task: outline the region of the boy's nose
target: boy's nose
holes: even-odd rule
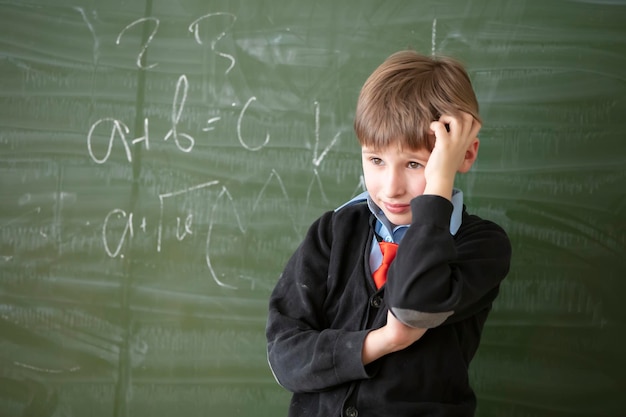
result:
[[[400,173],[395,170],[389,170],[384,180],[385,182],[384,186],[386,197],[391,198],[404,194],[404,178]]]

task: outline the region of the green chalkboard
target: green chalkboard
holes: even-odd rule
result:
[[[45,417],[284,416],[290,395],[276,384],[266,363],[264,330],[268,296],[285,262],[312,221],[324,211],[338,206],[362,189],[359,150],[351,127],[356,97],[367,75],[390,53],[407,48],[456,56],[466,63],[478,94],[484,120],[479,160],[459,182],[471,211],[500,223],[509,232],[514,248],[512,271],[503,286],[471,370],[481,417],[623,416],[626,412],[626,316],[623,299],[626,292],[626,1],[526,0],[427,1],[321,0],[313,1],[99,0],[0,0],[0,415]]]

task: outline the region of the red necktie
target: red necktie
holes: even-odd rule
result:
[[[379,243],[383,258],[380,266],[372,275],[377,288],[379,289],[385,284],[387,277],[387,272],[391,263],[395,257],[397,250],[398,244],[391,242],[381,241]]]

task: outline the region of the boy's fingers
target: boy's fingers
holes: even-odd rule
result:
[[[454,116],[448,114],[444,114],[439,117],[438,122],[442,124],[448,133],[451,130],[454,125],[456,125],[456,120]],[[448,128],[445,128],[447,124]]]
[[[482,126],[480,122],[474,118],[472,118],[472,128],[470,136],[473,138],[477,137],[478,133],[480,130]]]
[[[443,133],[444,134],[448,132],[448,131],[445,126],[445,123],[441,121],[433,121],[435,122],[431,122],[430,127],[431,131],[435,134],[435,137],[441,137]]]
[[[459,118],[454,120],[456,123],[461,132],[461,134],[465,136],[471,132],[473,121],[474,119],[472,115],[468,113],[462,112]]]
[[[448,114],[441,115],[438,121],[432,123],[436,123],[438,122],[443,125],[447,125],[450,127],[445,131],[448,132],[458,133],[462,136],[466,136],[472,139],[476,137],[482,125],[471,114],[464,112],[460,112],[459,115],[455,116]],[[433,126],[431,123],[431,129],[434,130]]]

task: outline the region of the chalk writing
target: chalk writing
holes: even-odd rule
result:
[[[320,141],[320,103],[316,101],[314,102],[315,112],[315,141],[312,160],[313,170],[314,175],[307,190],[307,204],[309,200],[314,182],[317,182],[324,201],[328,201],[327,197],[325,194],[319,174],[318,169],[324,159],[333,146],[336,144],[339,139],[341,132],[337,132],[336,134],[328,145],[320,154],[318,154]]]
[[[247,101],[242,110],[239,116],[237,123],[237,136],[239,141],[244,148],[251,151],[257,151],[261,149],[269,143],[270,137],[269,133],[266,134],[265,141],[260,145],[256,147],[249,146],[243,139],[241,133],[241,126],[243,117],[245,113],[251,102],[256,101],[256,97],[253,96]]]
[[[88,152],[93,161],[99,164],[104,164],[109,158],[111,154],[113,146],[113,142],[117,139],[120,141],[124,148],[125,154],[128,161],[132,163],[132,155],[126,136],[131,132],[127,125],[123,122],[113,118],[107,117],[97,120],[90,128],[87,137]],[[111,131],[105,154],[102,158],[98,158],[95,154],[93,148],[94,135],[96,130],[101,124],[109,125]],[[131,140],[131,144],[134,145],[141,142],[145,142],[146,149],[149,149],[149,137],[148,133],[149,129],[149,122],[146,117],[144,120],[144,136],[139,137]]]
[[[135,218],[134,213],[127,213],[124,209],[114,208],[104,218],[101,235],[105,251],[110,258],[125,257],[122,252],[125,242],[135,237]],[[234,286],[226,283],[218,277],[211,259],[211,240],[217,208],[224,198],[232,206],[231,210],[235,218],[236,226],[242,234],[247,232],[231,193],[226,186],[222,186],[217,196],[214,200],[210,212],[209,219],[205,219],[208,223],[205,245],[205,261],[212,279],[221,287],[232,289],[238,289]],[[159,194],[159,217],[156,229],[156,252],[163,252],[163,231],[166,221],[165,214],[165,205],[170,199],[186,195],[190,193],[219,185],[219,182],[214,180],[196,185],[180,190]],[[182,217],[176,216],[175,238],[180,241],[194,234],[194,214],[189,212]],[[289,202],[289,196],[280,175],[273,169],[256,198],[252,208],[252,213],[256,210],[267,188],[272,181],[276,181],[279,185],[285,201]],[[147,226],[147,219],[142,216],[140,228],[145,233]],[[294,216],[289,214],[293,229],[297,232]],[[121,230],[117,236],[112,236],[111,230]],[[117,227],[113,227],[113,222],[117,222]]]
[[[229,211],[235,218],[234,226],[244,235],[246,230],[233,196],[227,187],[214,180],[173,191],[158,194],[159,216],[157,220],[151,220],[136,213],[116,207],[107,213],[102,223],[101,238],[105,253],[112,258],[124,258],[126,243],[135,238],[138,232],[147,235],[150,228],[156,235],[155,250],[160,254],[164,249],[164,235],[166,228],[173,242],[181,242],[193,236],[203,235],[198,229],[199,224],[207,225],[204,255],[210,277],[221,287],[231,289],[238,288],[224,281],[223,276],[216,271],[212,256],[211,244],[218,207],[225,203],[231,206]],[[131,131],[126,122],[114,117],[104,117],[97,120],[91,125],[87,135],[87,148],[90,159],[99,164],[103,164],[110,160],[115,147],[121,147],[121,154],[131,164],[134,157],[131,147],[139,145],[149,151],[152,137],[150,130],[150,118],[144,117],[143,131],[131,135]],[[238,18],[231,13],[216,12],[204,15],[194,20],[188,27],[197,45],[204,45],[209,38],[211,51],[230,62],[226,72],[230,72],[236,64],[235,57],[217,49],[218,45],[234,26]],[[177,149],[185,153],[192,152],[196,144],[195,136],[180,130],[190,89],[190,81],[184,73],[177,78],[171,108],[169,129],[162,137],[164,142],[173,142]],[[314,104],[314,137],[310,159],[312,176],[307,188],[306,199],[308,205],[314,185],[318,187],[324,201],[328,201],[320,174],[323,162],[340,139],[341,131],[337,132],[325,145],[322,140],[320,117],[320,103],[316,100]],[[118,34],[115,43],[120,46],[130,30],[140,25],[150,25],[149,34],[142,43],[136,58],[136,65],[143,70],[149,70],[158,66],[156,62],[149,65],[145,63],[146,52],[158,35],[160,20],[153,17],[145,17],[131,22]],[[208,200],[210,212],[202,215],[209,218],[198,218],[198,214],[188,207],[185,212],[176,214],[174,219],[168,217],[170,211],[166,206],[176,210],[181,208],[175,198],[188,198],[190,193],[216,188],[217,195]],[[245,101],[236,119],[236,138],[242,148],[248,151],[255,152],[262,150],[270,143],[271,137],[269,131],[255,143],[254,137],[245,137],[242,127],[249,109],[258,98],[254,94]],[[285,207],[289,207],[290,199],[286,188],[278,171],[272,169],[254,201],[251,212],[256,212],[270,184],[276,183],[285,202]],[[207,119],[202,131],[211,132],[222,119],[220,114]],[[288,209],[288,216],[294,231],[298,234],[298,230],[292,210]],[[201,35],[210,27],[216,28],[219,23],[221,27],[214,36]]]
[[[178,191],[167,193],[161,194],[159,195],[160,209],[160,215],[158,228],[157,235],[157,251],[160,252],[161,250],[162,239],[163,229],[164,203],[166,199],[177,196],[182,195],[194,191],[210,187],[218,184],[218,181],[212,181],[197,185]],[[186,220],[186,224],[191,222],[191,220]],[[190,223],[188,229],[190,232]],[[181,220],[177,219],[177,223]]]
[[[151,17],[145,17],[137,20],[131,23],[124,28],[119,34],[116,39],[116,44],[119,45],[123,36],[127,30],[141,23],[146,22],[154,22],[154,27],[152,31],[148,37],[145,43],[142,45],[141,50],[137,56],[136,63],[139,68],[146,69],[151,69],[157,66],[157,63],[146,66],[142,65],[143,57],[149,45],[152,41],[158,30],[159,26],[159,20],[155,18]]]
[[[97,65],[99,56],[99,40],[97,36],[94,28],[92,24],[87,17],[84,9],[80,7],[75,7],[74,9],[79,12],[83,20],[87,26],[92,36],[93,40],[93,61],[94,65]]]
[[[166,141],[173,136],[176,145],[182,152],[189,152],[192,150],[195,143],[195,139],[189,135],[184,133],[178,133],[177,126],[181,118],[187,96],[189,85],[186,75],[181,75],[178,80],[176,87],[172,109],[172,113],[171,117],[172,127],[170,130],[165,136],[164,140]],[[189,141],[188,147],[180,144],[179,137],[183,138]],[[181,93],[182,89],[182,95],[179,102],[179,96]]]
[[[217,43],[226,35],[226,31],[234,26],[237,17],[233,14],[222,12],[217,12],[205,15],[195,20],[189,25],[188,30],[194,34],[194,37],[197,43],[201,45],[203,44],[199,32],[200,22],[212,18],[222,16],[230,17],[232,20],[227,29],[219,33],[216,38],[212,40],[210,46],[212,51],[216,52],[220,56],[230,61],[229,66],[224,73],[228,74],[235,65],[235,59],[232,55],[216,50]]]
[[[281,177],[278,172],[274,169],[272,169],[270,174],[259,193],[254,203],[252,211],[255,211],[257,208],[261,199],[270,183],[271,183],[273,179],[277,181],[284,199],[288,202],[289,201],[289,197],[283,181]],[[297,234],[297,229],[295,220],[292,214],[290,212],[289,216],[293,227]]]
[[[431,53],[434,57],[435,56],[436,52],[436,42],[437,24],[437,18],[433,19],[432,27],[431,42]]]
[[[217,44],[226,36],[228,31],[233,28],[237,18],[234,14],[223,12],[217,12],[204,15],[193,21],[188,27],[188,31],[192,33],[196,42],[200,45],[204,45],[200,33],[200,24],[205,21],[212,19],[223,17],[227,17],[230,21],[225,29],[221,31],[211,40],[210,45],[211,50],[217,55],[229,61],[229,65],[225,72],[227,74],[235,67],[236,61],[233,55],[224,52],[217,49]],[[160,20],[154,17],[143,17],[132,22],[122,29],[116,39],[116,44],[120,45],[126,32],[132,28],[143,23],[153,23],[152,29],[146,40],[142,45],[136,59],[136,66],[145,70],[154,69],[159,63],[153,63],[147,66],[143,63],[146,52],[159,30]],[[81,14],[84,20],[95,38],[95,34],[93,28],[87,19],[83,10],[79,8],[76,8]]]
[[[99,164],[105,163],[108,159],[110,157],[113,145],[113,141],[118,137],[124,147],[124,148],[128,161],[132,162],[132,156],[125,136],[130,132],[128,126],[121,121],[111,118],[103,118],[92,124],[87,136],[87,145],[89,154],[93,161]],[[103,123],[111,123],[111,132],[107,148],[104,157],[98,159],[93,150],[93,138],[96,128]]]
[[[217,198],[212,208],[211,216],[211,220],[209,224],[206,241],[205,252],[205,258],[206,264],[214,281],[221,287],[232,289],[237,289],[237,287],[225,283],[221,280],[218,277],[211,261],[210,248],[211,238],[214,224],[213,219],[220,199],[224,197],[228,198],[229,202],[233,203],[233,199],[232,196],[226,187],[223,187]],[[234,211],[238,228],[242,233],[246,232],[241,222],[240,217],[236,209]]]
[[[143,135],[130,140],[126,139],[130,132],[128,125],[121,120],[110,117],[104,117],[93,123],[90,128],[87,135],[87,146],[90,158],[98,164],[104,164],[110,158],[115,141],[119,142],[123,147],[126,158],[130,164],[133,158],[130,146],[144,142],[146,150],[150,150],[149,119],[144,118]],[[178,127],[184,110],[190,83],[184,74],[179,77],[177,82],[173,100],[171,116],[171,127],[162,140],[167,141],[172,137],[176,147],[181,151],[187,153],[191,152],[196,142],[194,137],[186,133],[179,132]],[[250,146],[242,135],[241,128],[247,109],[257,98],[253,96],[244,105],[237,119],[237,137],[241,145],[246,149],[252,151],[258,151],[267,145],[270,140],[270,134],[266,133],[264,142],[257,146]],[[100,139],[96,132],[110,130],[104,153],[97,154],[93,145]],[[214,129],[214,124],[221,120],[220,116],[207,119],[207,126],[201,130],[210,131]],[[330,148],[325,149],[318,157],[316,148],[313,162],[317,167]],[[330,146],[334,145],[335,139]]]
[[[202,129],[203,131],[207,132],[213,130],[214,130],[214,128],[213,124],[222,119],[220,118],[222,117],[214,117],[207,120],[207,126]]]
[[[127,239],[127,234],[131,239],[134,235],[133,222],[133,213],[127,214],[123,209],[114,209],[106,215],[102,230],[102,238],[104,247],[107,254],[111,257],[117,257],[120,253],[125,240]],[[109,240],[107,236],[110,222],[113,217],[117,219],[124,218],[125,225],[122,234],[117,243],[117,246],[112,250],[109,244]]]

